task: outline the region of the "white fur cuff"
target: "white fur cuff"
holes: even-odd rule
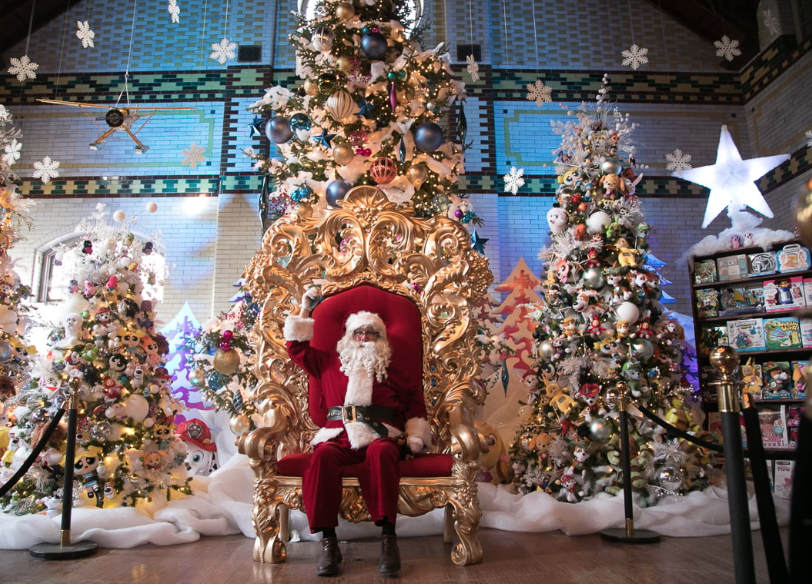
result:
[[[307,341],[312,340],[314,328],[314,319],[301,317],[297,315],[291,315],[286,318],[283,329],[283,336],[286,341]]]
[[[406,423],[406,433],[410,436],[414,436],[419,437],[427,448],[432,445],[432,438],[430,426],[428,422],[425,418],[410,418]]]

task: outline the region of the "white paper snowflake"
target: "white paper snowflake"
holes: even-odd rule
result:
[[[475,60],[473,53],[466,58],[467,64],[467,70],[471,76],[473,81],[476,82],[480,80],[479,72],[479,67]]]
[[[551,87],[545,86],[542,80],[537,80],[534,84],[527,84],[526,88],[528,92],[527,100],[535,102],[537,106],[541,107],[544,103],[551,102]]]
[[[773,15],[770,9],[766,9],[761,12],[762,18],[762,24],[768,31],[772,35],[778,34],[778,21],[777,16]]]
[[[717,49],[716,56],[725,58],[726,60],[731,61],[736,57],[742,54],[739,48],[739,40],[731,40],[727,35],[723,35],[720,41],[714,41],[714,45]]]
[[[237,44],[228,40],[227,38],[223,38],[219,43],[213,43],[211,46],[213,50],[210,56],[211,59],[216,60],[223,66],[227,60],[236,58],[236,52]]]
[[[692,168],[690,162],[692,157],[690,154],[684,153],[678,147],[673,154],[666,154],[665,156],[668,162],[667,166],[667,170],[675,172],[681,172]]]
[[[0,106],[0,122],[5,122],[10,120],[11,118],[11,114],[1,103]]]
[[[20,59],[14,58],[10,58],[11,67],[7,70],[10,74],[15,75],[20,82],[23,82],[27,79],[35,79],[36,75],[35,71],[39,68],[39,64],[32,62],[27,55],[23,55]]]
[[[33,178],[39,178],[43,183],[47,184],[51,180],[58,177],[59,175],[58,169],[61,164],[57,161],[53,161],[49,156],[45,156],[42,161],[32,163],[35,169],[33,173]]]
[[[88,21],[77,21],[77,28],[76,36],[81,40],[83,48],[94,48],[94,43],[95,33],[91,29]]]
[[[640,48],[637,44],[633,44],[628,50],[622,51],[622,56],[626,58],[622,61],[622,66],[629,66],[636,71],[641,65],[648,63],[647,52],[648,54],[648,48]]]
[[[168,7],[168,11],[171,16],[171,23],[179,23],[180,8],[177,4],[177,0],[169,0]]]
[[[188,149],[182,151],[185,157],[182,164],[188,166],[192,169],[195,169],[205,158],[203,155],[205,149],[193,142]]]
[[[504,192],[509,192],[515,195],[518,191],[525,183],[525,181],[522,177],[524,173],[524,169],[518,169],[514,166],[512,166],[510,172],[506,175],[504,175],[505,187]]]
[[[4,152],[2,156],[2,160],[6,165],[11,166],[20,158],[21,154],[22,143],[18,142],[17,139],[11,139],[13,140],[4,147]]]
[[[812,130],[810,130],[805,132],[805,136],[807,139],[807,147],[812,148]]]

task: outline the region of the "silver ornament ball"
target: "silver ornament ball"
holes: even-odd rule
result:
[[[606,419],[601,417],[598,417],[593,419],[589,426],[592,437],[598,441],[605,441],[611,436],[612,430]]]
[[[646,339],[637,338],[633,340],[631,344],[632,355],[643,361],[650,359],[654,353],[654,348],[651,342]]]
[[[684,477],[684,475],[681,469],[675,465],[669,463],[664,465],[657,470],[657,481],[659,486],[669,491],[676,493],[682,488]]]

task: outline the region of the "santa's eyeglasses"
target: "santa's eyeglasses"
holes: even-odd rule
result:
[[[372,330],[357,330],[353,332],[353,338],[377,338],[380,336],[378,331]]]

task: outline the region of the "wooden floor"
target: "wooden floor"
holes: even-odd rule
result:
[[[607,542],[597,535],[571,537],[558,532],[534,534],[484,530],[480,533],[485,553],[484,563],[461,568],[450,563],[450,545],[443,545],[441,535],[399,539],[403,565],[400,580],[406,582],[486,584],[576,584],[722,584],[735,582],[730,536],[695,538],[663,538],[659,544],[633,545]],[[256,563],[251,560],[252,539],[237,535],[224,537],[204,537],[192,544],[163,547],[147,545],[131,549],[100,549],[96,555],[80,560],[47,561],[32,558],[27,551],[0,551],[0,582],[7,584],[38,583],[80,584],[139,583],[149,584],[268,583],[347,582],[360,584],[387,581],[377,573],[377,560],[380,549],[379,540],[358,540],[340,543],[344,559],[340,573],[332,578],[320,578],[315,575],[315,562],[320,552],[320,543],[304,542],[288,544],[288,558],[285,563],[274,565]],[[760,583],[769,582],[759,532],[754,532],[756,580]],[[786,549],[786,529],[782,533]]]

